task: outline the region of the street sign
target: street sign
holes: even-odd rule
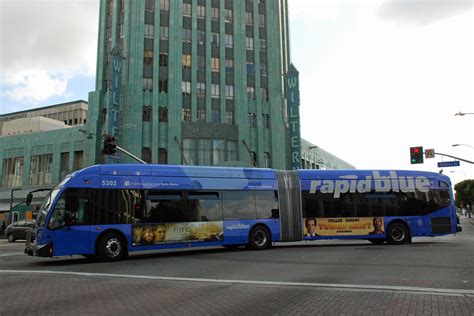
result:
[[[433,149],[425,149],[425,158],[434,158],[435,156],[435,150]]]
[[[438,167],[453,167],[460,166],[460,161],[447,161],[443,162],[438,162]]]

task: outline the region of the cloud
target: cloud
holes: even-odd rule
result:
[[[21,100],[27,103],[35,104],[40,101],[65,93],[68,80],[78,75],[94,76],[96,59],[99,0],[2,0],[0,14],[0,35],[2,39],[2,44],[0,48],[0,67],[2,71],[0,76],[1,94],[15,101]]]
[[[382,19],[390,20],[404,24],[421,25],[426,25],[437,22],[442,19],[448,18],[472,9],[472,0],[388,0],[379,7],[378,14]]]
[[[17,76],[17,82],[4,94],[11,100],[18,102],[31,101],[35,103],[46,100],[50,97],[62,95],[66,91],[67,85],[67,80],[63,78],[56,78],[50,75],[45,71],[40,70],[34,71]]]

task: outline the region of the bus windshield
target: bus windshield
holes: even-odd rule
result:
[[[47,195],[43,201],[43,202],[40,207],[37,218],[37,227],[42,227],[45,223],[46,217],[47,215],[52,202],[55,198],[59,192],[60,188],[55,188]]]

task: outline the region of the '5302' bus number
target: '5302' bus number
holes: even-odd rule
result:
[[[117,186],[117,181],[113,180],[102,180],[102,186]]]

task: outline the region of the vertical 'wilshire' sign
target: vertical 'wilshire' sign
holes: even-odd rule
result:
[[[118,146],[119,142],[120,112],[121,79],[121,75],[122,57],[120,51],[118,47],[114,47],[111,52],[109,69],[110,73],[110,82],[109,99],[107,111],[107,127],[106,134],[113,135],[115,138],[115,142]],[[109,156],[108,159],[109,163],[119,157]]]
[[[291,155],[291,165],[292,169],[301,169],[301,157],[300,134],[300,122],[299,107],[300,103],[299,92],[299,74],[293,64],[290,64],[289,69],[286,75],[286,93],[288,114],[289,128],[289,135]]]

